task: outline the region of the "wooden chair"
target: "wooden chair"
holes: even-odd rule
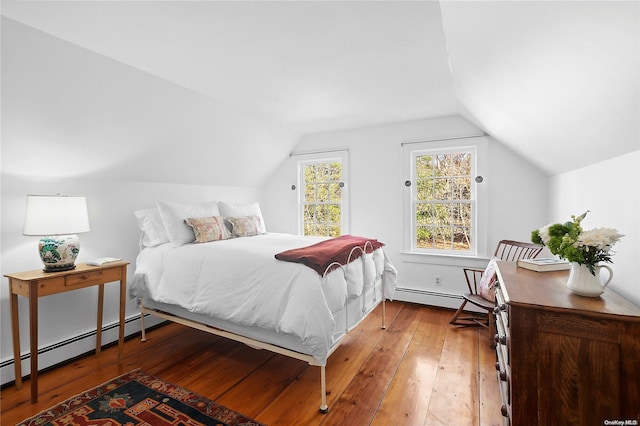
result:
[[[483,326],[489,328],[489,340],[491,348],[495,347],[494,336],[496,332],[495,325],[495,318],[492,312],[495,307],[495,302],[487,299],[480,295],[480,283],[484,270],[467,268],[463,268],[469,292],[462,295],[464,300],[452,318],[449,324],[460,326]],[[519,259],[528,259],[535,258],[542,251],[543,247],[537,244],[507,240],[501,240],[495,250],[494,255],[496,259],[507,261],[516,261]],[[486,314],[475,313],[468,316],[461,316],[465,307],[468,302],[487,311]]]

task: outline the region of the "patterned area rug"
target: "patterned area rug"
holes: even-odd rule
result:
[[[148,425],[156,426],[175,425],[204,425],[208,426],[219,425],[240,426],[261,425],[255,421],[188,390],[164,381],[138,369],[125,374],[95,388],[73,397],[18,424],[17,426],[46,425],[56,426],[89,425],[121,425],[125,426]]]

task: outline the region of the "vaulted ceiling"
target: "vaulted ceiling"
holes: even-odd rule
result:
[[[502,2],[406,1],[284,1],[280,2],[162,1],[85,2],[79,1],[2,1],[2,14],[16,21],[207,96],[275,120],[298,133],[314,133],[459,113],[552,175],[640,149],[640,3],[635,1]]]

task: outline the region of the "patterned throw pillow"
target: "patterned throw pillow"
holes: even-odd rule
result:
[[[224,222],[224,218],[220,216],[212,216],[214,217],[190,218],[185,219],[185,223],[193,229],[195,236],[195,243],[201,243],[223,240],[231,238],[231,234],[226,226]]]
[[[224,219],[231,225],[232,233],[234,237],[243,237],[254,236],[260,234],[261,224],[261,219],[257,216],[248,216],[244,217],[229,217]]]
[[[496,259],[494,256],[490,261],[482,275],[481,280],[479,284],[479,292],[481,296],[485,299],[489,301],[495,302],[495,291],[494,286],[497,278],[496,269]]]

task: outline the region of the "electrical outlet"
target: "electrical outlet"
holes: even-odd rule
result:
[[[435,286],[441,286],[441,277],[439,276],[435,276]]]

